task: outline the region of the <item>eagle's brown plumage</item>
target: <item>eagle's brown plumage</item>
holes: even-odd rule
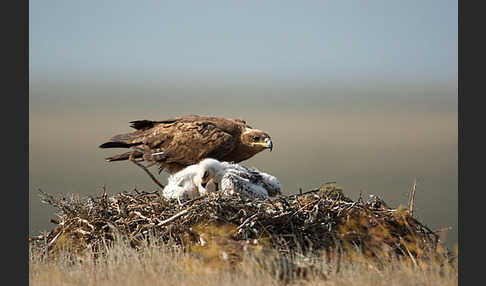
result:
[[[160,165],[159,172],[165,169],[170,173],[176,172],[190,165],[195,164],[205,158],[213,158],[218,160],[238,163],[251,157],[267,148],[272,149],[272,142],[270,136],[261,130],[251,128],[244,120],[205,116],[191,115],[160,121],[141,120],[129,122],[136,131],[130,133],[117,135],[98,147],[103,148],[131,148],[131,151],[121,154],[106,158],[107,161],[117,161],[129,159],[131,154],[133,158],[142,158],[146,161]]]

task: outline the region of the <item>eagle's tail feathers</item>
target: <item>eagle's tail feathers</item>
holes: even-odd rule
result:
[[[137,121],[133,121],[129,122],[131,123],[130,127],[135,129],[137,130],[141,130],[148,129],[154,127],[154,124],[158,122],[155,121],[147,120],[135,120]]]
[[[134,151],[131,151],[127,152],[109,157],[105,158],[105,160],[109,162],[118,161],[128,160],[129,159],[131,154],[134,153],[134,158],[140,158],[144,155],[140,152]]]
[[[138,145],[138,143],[132,144],[134,143],[129,143],[118,141],[108,141],[110,142],[106,142],[100,145],[99,148],[127,148],[131,147],[135,145]]]
[[[173,118],[171,119],[164,120],[160,121],[146,120],[139,120],[131,121],[130,124],[131,124],[130,127],[135,129],[138,130],[144,130],[152,128],[157,124],[161,123],[166,124],[171,124],[175,122],[181,118]]]

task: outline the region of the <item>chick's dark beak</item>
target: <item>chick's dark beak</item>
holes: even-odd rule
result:
[[[206,188],[207,182],[202,182],[201,185],[203,188]]]

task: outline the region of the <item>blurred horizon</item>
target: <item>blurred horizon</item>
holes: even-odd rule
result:
[[[458,223],[458,122],[457,1],[312,1],[301,3],[286,1],[245,2],[149,1],[88,1],[78,2],[30,0],[29,12],[29,234],[51,229],[49,219],[55,217],[54,209],[39,202],[37,188],[55,194],[75,193],[83,196],[100,194],[102,184],[110,194],[131,189],[153,190],[156,186],[141,169],[126,162],[106,163],[103,158],[122,150],[101,150],[97,146],[113,135],[130,131],[129,121],[141,119],[159,120],[190,114],[244,118],[250,125],[268,132],[276,145],[273,152],[263,152],[241,164],[258,168],[279,177],[286,195],[312,188],[329,181],[336,181],[352,199],[371,194],[378,195],[393,206],[406,205],[413,180],[417,178],[416,216],[433,229],[452,226],[445,239],[449,247],[457,243]],[[159,179],[164,182],[166,175],[162,174]]]

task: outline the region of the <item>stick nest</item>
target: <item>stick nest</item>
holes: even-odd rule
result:
[[[238,196],[225,196],[214,194],[188,201],[167,200],[161,196],[159,192],[126,192],[108,196],[104,190],[100,196],[81,199],[75,196],[57,198],[41,191],[41,200],[59,209],[58,218],[50,220],[58,226],[47,233],[29,238],[32,243],[42,244],[50,252],[67,247],[73,252],[89,249],[97,253],[103,252],[117,237],[128,241],[132,247],[138,247],[148,239],[182,248],[199,247],[206,245],[212,240],[224,238],[226,244],[231,244],[233,248],[240,250],[257,245],[272,249],[282,254],[317,252],[338,249],[342,252],[350,248],[358,249],[368,257],[403,256],[418,257],[437,247],[439,240],[436,234],[412,216],[408,209],[392,209],[380,198],[372,195],[366,202],[360,197],[356,202],[344,196],[341,190],[334,185],[327,184],[313,190],[296,195],[282,196],[272,200],[246,200]]]

